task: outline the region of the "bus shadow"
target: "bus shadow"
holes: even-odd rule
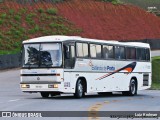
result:
[[[34,99],[46,99],[51,100],[55,99],[56,100],[69,100],[67,99],[71,100],[74,99],[75,101],[75,99],[79,100],[88,99],[92,99],[96,98],[94,99],[105,98],[120,98],[121,97],[126,98],[130,98],[135,97],[133,98],[138,97],[144,97],[148,95],[140,94],[139,94],[135,96],[125,96],[121,94],[117,94],[107,95],[103,95],[93,94],[91,95],[85,95],[83,98],[79,99],[74,97],[74,95],[68,95],[62,96],[60,95],[52,97],[44,98],[41,97],[37,98],[31,98]]]

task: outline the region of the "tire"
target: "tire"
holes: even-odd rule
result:
[[[60,95],[60,93],[54,92],[49,94],[52,96],[50,97],[53,97],[59,95]]]
[[[50,94],[47,92],[41,92],[41,96],[44,98],[48,98]]]
[[[112,92],[100,92],[97,94],[102,95],[112,95]]]
[[[77,82],[76,86],[76,90],[74,96],[77,98],[82,98],[84,95],[84,87],[81,79],[80,78]]]
[[[133,96],[137,94],[137,85],[135,80],[133,79],[131,79],[130,84],[129,91],[123,91],[122,94],[125,95],[129,96]]]

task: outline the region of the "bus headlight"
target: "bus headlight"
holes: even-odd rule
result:
[[[30,88],[30,85],[26,84],[21,84],[21,88]]]
[[[54,88],[58,88],[58,84],[54,84]]]

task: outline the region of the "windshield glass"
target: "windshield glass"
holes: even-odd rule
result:
[[[24,56],[23,54],[24,58],[23,67],[60,67],[62,64],[62,57],[61,44],[59,43],[43,43],[39,44],[25,44],[24,47]]]

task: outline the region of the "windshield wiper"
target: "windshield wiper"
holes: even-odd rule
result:
[[[29,64],[28,69],[30,69],[33,64]]]
[[[49,64],[43,63],[45,64],[41,64],[44,65],[48,68],[53,64]]]
[[[25,64],[28,65],[28,69],[31,69],[32,64],[33,65],[37,65],[38,68],[38,65],[34,63],[30,64],[32,63],[27,63],[29,64]]]

